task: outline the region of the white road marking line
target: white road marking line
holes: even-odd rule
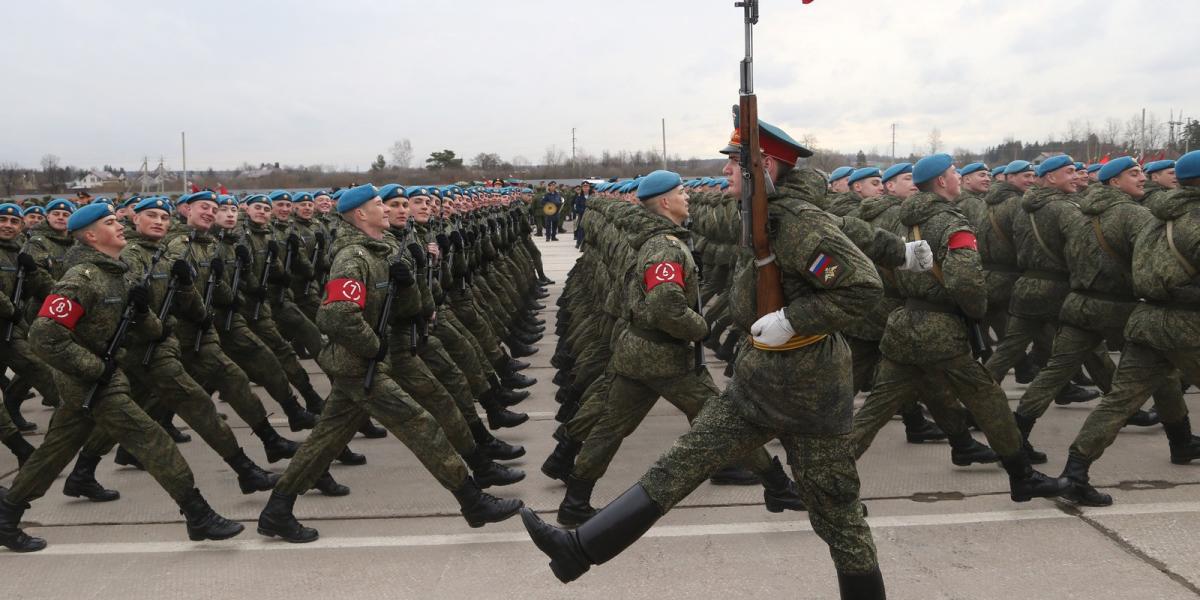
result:
[[[324,537],[310,544],[290,544],[265,538],[196,543],[183,541],[51,544],[45,551],[31,554],[17,554],[0,550],[0,559],[17,559],[42,556],[68,556],[114,554],[153,554],[195,551],[224,552],[320,550],[420,547],[505,543],[530,543],[525,532],[481,533],[363,537]],[[1076,518],[1055,508],[926,515],[878,516],[867,519],[873,528],[930,527],[969,524]],[[662,538],[807,532],[813,530],[807,519],[793,521],[661,526],[651,530],[645,537]],[[1084,515],[1093,517],[1200,512],[1200,502],[1177,502],[1173,503],[1155,503],[1083,509]],[[252,523],[244,535],[255,536]]]

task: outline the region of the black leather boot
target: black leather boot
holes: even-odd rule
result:
[[[360,434],[369,439],[380,439],[387,436],[387,430],[380,426],[374,424],[373,420],[368,417],[364,421],[363,425],[359,429]]]
[[[724,467],[709,476],[709,481],[715,485],[757,485],[761,483],[759,476],[745,468],[740,466],[731,464]]]
[[[512,356],[518,358],[522,358],[534,355],[540,350],[536,347],[524,344],[510,336],[503,341],[509,349]]]
[[[1170,456],[1172,464],[1187,464],[1200,457],[1200,437],[1194,436],[1190,425],[1190,417],[1186,417],[1174,423],[1163,423],[1163,427],[1167,435],[1170,451]]]
[[[1089,482],[1089,475],[1090,461],[1081,457],[1069,454],[1067,463],[1060,477],[1067,479],[1070,484],[1067,490],[1062,494],[1063,498],[1079,505],[1096,507],[1109,506],[1113,504],[1112,496],[1097,491]]]
[[[504,407],[498,398],[499,389],[492,387],[479,398],[479,403],[485,410],[489,428],[495,429],[515,427],[526,422],[529,418],[527,414],[510,411]]]
[[[1050,498],[1062,495],[1070,487],[1070,483],[1067,479],[1050,477],[1033,469],[1025,453],[1020,452],[1013,456],[1000,459],[1009,477],[1011,499],[1015,502],[1026,502],[1035,497],[1041,497]]]
[[[335,459],[341,464],[349,466],[359,466],[367,464],[367,458],[365,455],[352,451],[347,444]]]
[[[541,339],[541,335],[532,335],[518,330],[514,330],[509,339],[510,339],[520,344],[523,344],[531,347]]]
[[[506,358],[503,370],[507,372],[513,372],[513,373],[521,371],[530,367],[530,363],[510,358]]]
[[[107,502],[114,501],[120,498],[120,493],[116,490],[106,489],[95,479],[95,471],[102,457],[97,456],[90,456],[80,453],[73,469],[66,479],[63,489],[64,495],[75,498],[83,497],[95,502]]]
[[[160,425],[176,444],[189,443],[192,439],[190,435],[183,432],[176,427],[173,421],[175,415],[172,411],[164,414],[159,422]]]
[[[289,428],[294,432],[311,429],[316,425],[317,416],[301,407],[295,396],[291,396],[285,401],[280,403],[282,409],[287,417]]]
[[[325,471],[314,484],[312,489],[318,490],[322,495],[334,497],[347,496],[351,491],[349,487],[336,482],[329,471]]]
[[[6,547],[15,552],[24,553],[40,551],[46,547],[46,541],[40,538],[29,536],[19,527],[24,511],[31,506],[27,503],[14,504],[6,498],[0,501],[0,545]]]
[[[566,388],[560,388],[560,393],[563,389],[568,391],[562,395],[562,397],[559,408],[556,412],[554,420],[562,424],[567,424],[575,415],[581,406],[579,396],[572,392],[574,386]],[[556,393],[556,401],[560,395]]]
[[[34,452],[35,448],[18,432],[4,439],[2,443],[11,451],[17,460],[18,466],[22,466]]]
[[[968,466],[972,464],[982,464],[998,462],[1000,458],[990,447],[977,441],[967,431],[963,433],[949,436],[952,463],[957,466]]]
[[[1063,388],[1056,397],[1054,401],[1056,405],[1068,405],[1074,403],[1078,403],[1087,402],[1100,396],[1099,391],[1091,389],[1084,388],[1068,382]]]
[[[548,477],[566,482],[573,468],[574,461],[582,447],[582,442],[573,441],[568,436],[564,426],[559,426],[552,437],[558,442],[541,467],[541,471]]]
[[[114,456],[114,463],[121,466],[128,466],[140,470],[145,471],[145,468],[136,457],[127,451],[124,447],[118,446],[117,450]]]
[[[485,425],[477,420],[469,423],[469,427],[476,445],[481,449],[488,458],[495,460],[513,460],[525,455],[526,451],[523,446],[509,444],[493,436]]]
[[[947,439],[947,435],[933,422],[925,418],[924,414],[920,406],[915,403],[901,413],[902,419],[905,426],[906,438],[908,443],[917,444],[929,441],[939,441]]]
[[[854,574],[838,572],[838,579],[840,596],[841,600],[886,600],[886,591],[880,570],[877,566],[874,571],[864,574]]]
[[[1022,384],[1029,384],[1035,379],[1040,370],[1029,357],[1026,353],[1014,367],[1014,373],[1016,382]]]
[[[1156,410],[1152,409],[1148,411],[1140,409],[1128,418],[1124,426],[1148,427],[1161,424],[1161,418],[1159,414]]]
[[[494,462],[479,445],[473,452],[463,457],[471,471],[478,486],[485,489],[494,486],[504,486],[514,484],[524,479],[526,474],[523,470],[513,468]]]
[[[280,478],[279,474],[269,472],[256,465],[240,447],[236,454],[224,459],[236,474],[240,490],[244,494],[251,494],[256,492],[272,490]]]
[[[242,524],[226,519],[215,512],[205,500],[197,489],[192,489],[184,500],[180,504],[180,511],[185,517],[188,536],[191,541],[214,540],[223,540],[231,538],[241,533],[245,529]]]
[[[318,417],[323,411],[324,407],[324,398],[310,385],[299,389],[300,394],[305,403],[305,407],[306,411]]]
[[[766,509],[773,513],[779,513],[785,510],[802,511],[808,510],[800,498],[798,484],[790,478],[785,471],[778,457],[773,457],[770,469],[761,476],[764,489],[764,501]]]
[[[1036,424],[1036,420],[1027,418],[1014,411],[1014,419],[1022,438],[1022,450],[1029,459],[1031,464],[1043,464],[1047,462],[1047,455],[1037,450],[1030,444],[1029,439],[1032,430]]]
[[[560,345],[560,347],[551,358],[551,366],[559,370],[568,371],[575,365],[575,359],[570,354],[568,349],[564,345]]]
[[[570,385],[572,377],[569,370],[563,369],[558,369],[556,372],[552,380],[552,384],[560,388]]]
[[[590,505],[590,501],[595,484],[595,480],[587,480],[569,476],[566,483],[567,487],[564,498],[560,504],[557,514],[557,520],[559,524],[569,528],[577,527],[585,522],[595,515],[596,509]]]
[[[521,390],[532,386],[537,383],[537,380],[517,372],[506,372],[501,374],[500,379],[502,387],[515,390]]]
[[[544,523],[530,508],[521,509],[522,521],[534,544],[551,559],[550,566],[556,577],[565,583],[575,580],[595,565],[602,564],[618,555],[641,537],[662,516],[663,511],[648,495],[641,485],[637,483],[578,528],[570,532]]]
[[[20,390],[15,389],[15,380],[6,385],[3,392],[5,408],[7,411],[13,424],[22,432],[27,432],[36,431],[37,425],[26,420],[21,413],[20,408],[25,400],[24,395]]]
[[[257,526],[257,533],[269,537],[278,537],[290,543],[306,543],[314,541],[320,536],[316,529],[306,527],[299,523],[293,513],[296,496],[273,491],[266,506],[260,514]]]
[[[523,501],[515,499],[501,499],[482,491],[472,478],[468,477],[460,487],[452,492],[461,507],[460,511],[470,527],[478,528],[488,523],[495,523],[508,519],[523,507]]]
[[[523,390],[517,391],[501,387],[497,397],[498,402],[504,407],[509,407],[514,406],[527,399],[530,395],[529,391]]]
[[[268,462],[272,464],[286,458],[292,458],[299,448],[298,444],[283,437],[278,434],[268,420],[264,419],[262,423],[252,428],[252,432],[262,441],[264,449]]]

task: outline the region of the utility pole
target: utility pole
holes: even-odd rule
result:
[[[662,120],[662,159],[663,169],[666,170],[667,168],[667,154],[666,137],[665,120],[665,116]]]
[[[1145,124],[1145,108],[1142,109],[1140,144],[1139,161],[1144,160],[1146,149]]]
[[[1182,127],[1186,122],[1183,118],[1182,109],[1177,121],[1172,109],[1168,122],[1169,128],[1169,145],[1173,153],[1178,153],[1176,133],[1176,126],[1180,127],[1179,131],[1180,135],[1186,138],[1186,130]]]
[[[579,176],[579,172],[578,165],[576,161],[576,128],[573,127],[571,131],[572,164],[573,169],[577,177]]]
[[[188,174],[186,160],[186,133],[181,131],[182,161],[183,177],[182,194],[188,194]]]
[[[892,138],[892,149],[891,153],[892,163],[895,163],[896,159],[895,147],[896,145],[896,123],[891,124]]]

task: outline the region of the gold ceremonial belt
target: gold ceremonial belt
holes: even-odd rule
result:
[[[787,351],[797,349],[817,343],[825,339],[829,335],[825,334],[820,335],[806,336],[796,335],[783,344],[776,346],[769,346],[752,339],[753,346],[759,350],[770,351]]]

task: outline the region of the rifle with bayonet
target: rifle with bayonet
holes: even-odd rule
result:
[[[14,286],[10,299],[14,312],[14,317],[6,324],[4,338],[4,343],[10,343],[14,332],[14,328],[20,314],[20,305],[24,292],[24,286],[26,275],[26,270],[21,263],[20,259],[25,253],[28,243],[26,243],[17,256],[17,271],[15,279]]]

